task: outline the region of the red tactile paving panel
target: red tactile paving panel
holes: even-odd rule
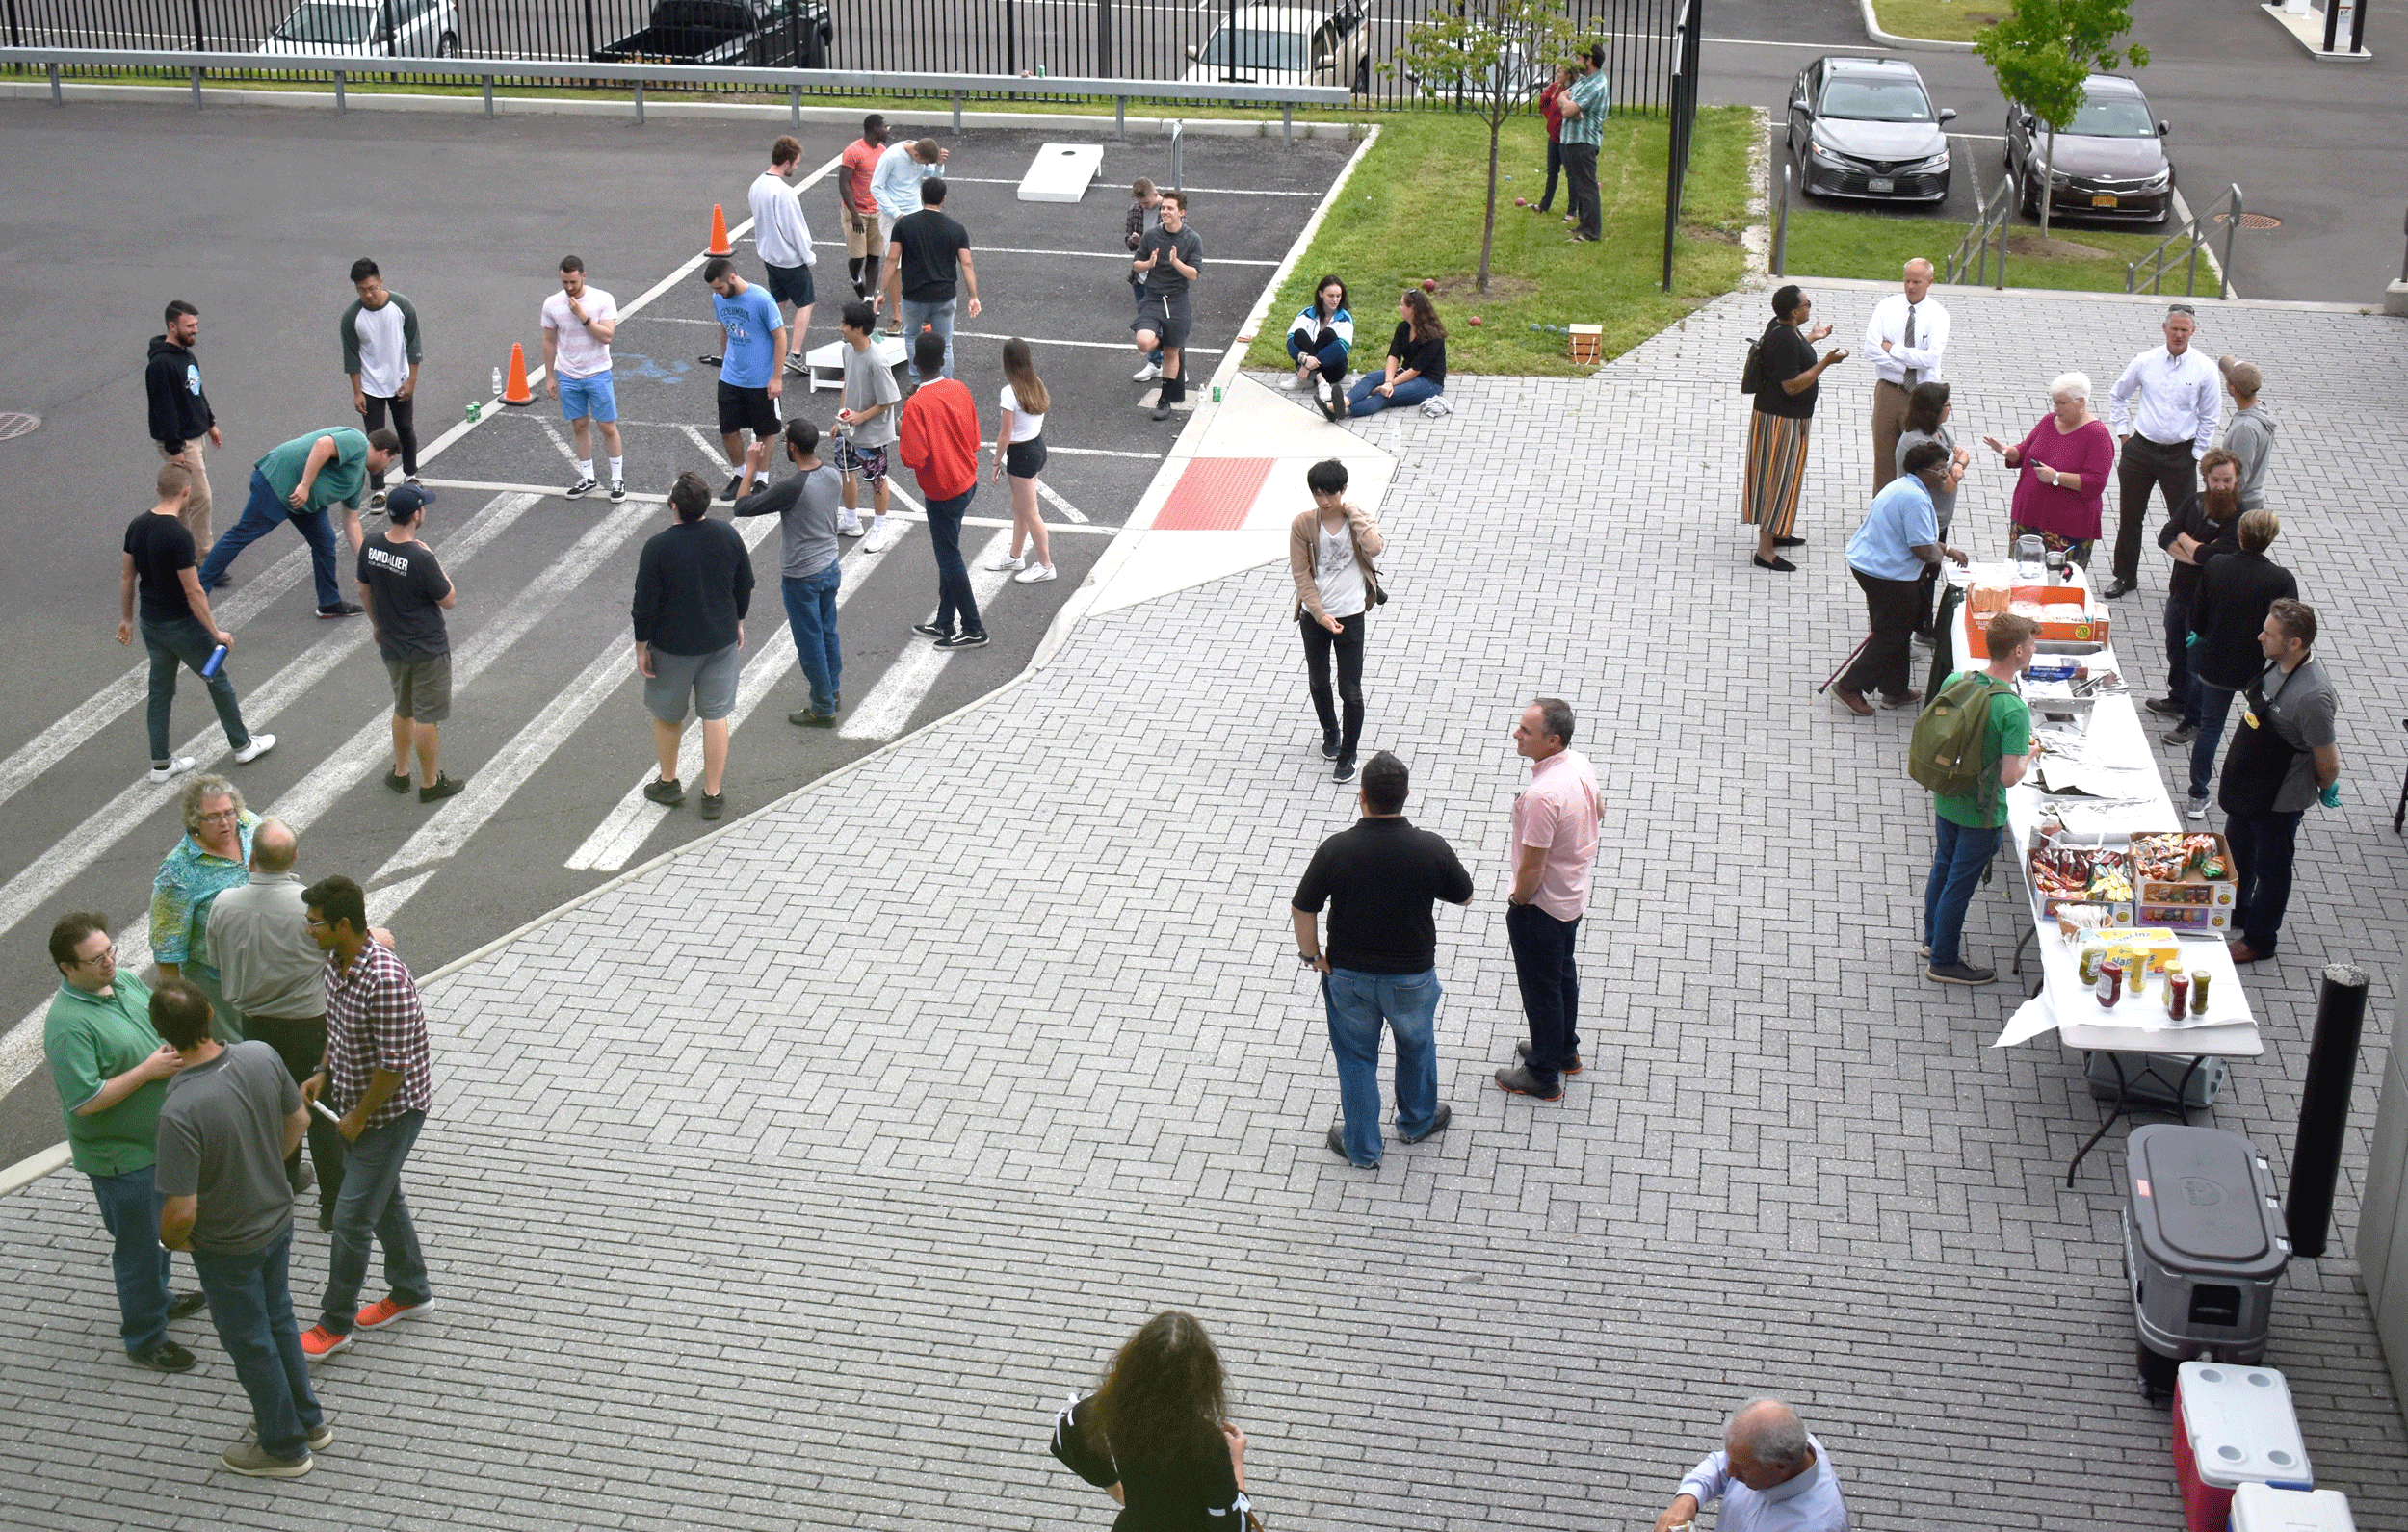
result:
[[[1153,530],[1235,530],[1242,527],[1272,466],[1272,459],[1214,457],[1191,459],[1169,496],[1152,521]]]

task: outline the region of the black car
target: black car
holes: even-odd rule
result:
[[[1948,195],[1950,168],[1950,146],[1942,125],[1957,117],[1953,109],[1934,109],[1918,71],[1908,63],[1886,59],[1829,55],[1806,66],[1792,87],[1787,128],[1788,145],[1799,168],[1799,185],[1805,194],[1915,202],[1942,202]]]
[[[2037,218],[2043,170],[2053,165],[2049,179],[2052,216],[2162,223],[2172,211],[2175,172],[2161,145],[2171,124],[2154,118],[2138,85],[2122,77],[2093,73],[2084,82],[2085,98],[2067,128],[2055,134],[2053,160],[2047,127],[2027,109],[2010,104],[2006,127],[2005,165],[2016,176],[2025,213]]]
[[[646,27],[589,53],[592,62],[662,62],[687,65],[826,68],[833,28],[825,0],[655,0]]]

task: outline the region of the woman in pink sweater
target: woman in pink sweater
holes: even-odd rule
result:
[[[2116,445],[2108,428],[2089,411],[2090,379],[2079,372],[2061,375],[2051,383],[2053,413],[2035,425],[2023,440],[2010,448],[1995,436],[1983,436],[1983,443],[2001,455],[2007,467],[2020,471],[2010,510],[2010,539],[2029,532],[2040,536],[2046,549],[2063,552],[2069,560],[2087,567],[2093,544],[2100,534],[2103,497],[2112,467]]]

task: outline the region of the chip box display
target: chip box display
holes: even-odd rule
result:
[[[2229,845],[2222,836],[2211,833],[2138,835],[2132,840],[2131,854],[2139,923],[2187,930],[2230,931],[2238,896]]]

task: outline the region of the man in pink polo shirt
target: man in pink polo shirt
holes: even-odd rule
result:
[[[1517,1047],[1518,1065],[1496,1071],[1496,1080],[1507,1091],[1553,1103],[1562,1098],[1561,1077],[1580,1073],[1576,938],[1586,909],[1602,809],[1595,775],[1587,758],[1568,748],[1576,725],[1573,711],[1561,698],[1539,697],[1524,710],[1513,733],[1518,753],[1533,762],[1531,779],[1512,807],[1514,869],[1506,923],[1531,1036]]]

